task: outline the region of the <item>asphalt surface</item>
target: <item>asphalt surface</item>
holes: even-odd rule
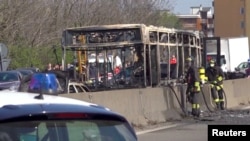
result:
[[[159,130],[165,129],[172,128],[183,125],[188,124],[200,123],[209,124],[221,124],[232,125],[239,124],[246,125],[250,125],[250,110],[249,106],[244,108],[237,109],[233,110],[227,110],[212,112],[207,111],[202,113],[201,117],[197,118],[192,117],[191,115],[183,118],[181,119],[174,119],[171,121],[164,123],[159,123],[154,125],[150,125],[145,127],[135,128],[137,135],[143,134]]]

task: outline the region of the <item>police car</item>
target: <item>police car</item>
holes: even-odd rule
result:
[[[41,90],[40,93],[22,92],[8,90],[0,91],[0,139],[15,141],[138,141],[133,127],[129,123],[124,116],[114,112],[109,109],[99,105],[82,101],[49,94],[43,94]],[[42,84],[48,85],[44,81]]]

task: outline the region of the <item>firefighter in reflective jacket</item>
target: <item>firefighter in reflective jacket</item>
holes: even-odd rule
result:
[[[206,69],[206,75],[208,78],[208,82],[210,83],[211,87],[211,93],[215,103],[216,103],[217,109],[222,110],[224,110],[225,107],[224,106],[223,88],[223,82],[224,74],[222,70],[219,66],[216,66],[216,64],[214,60],[210,60],[209,62],[209,66]],[[216,92],[217,90],[217,94]]]
[[[205,84],[208,80],[208,79],[205,73],[205,68],[204,67],[200,67],[199,70],[200,80],[202,84]]]
[[[194,60],[190,57],[189,56],[186,60],[186,67],[187,67],[185,79],[187,84],[187,97],[189,101],[192,105],[192,115],[198,117],[200,116],[200,111],[199,96],[201,91],[199,71],[194,65]]]

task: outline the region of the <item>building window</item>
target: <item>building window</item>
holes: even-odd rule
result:
[[[241,26],[240,24],[241,28],[245,28],[245,22],[243,21],[241,21]]]
[[[242,15],[246,12],[245,11],[244,7],[241,7],[240,11],[240,15],[241,13]]]

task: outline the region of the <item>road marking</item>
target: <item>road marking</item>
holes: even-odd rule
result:
[[[162,127],[160,127],[156,128],[143,131],[140,131],[136,132],[136,135],[146,134],[147,133],[157,131],[166,129],[176,127],[180,125],[186,125],[182,123],[178,123],[178,124],[169,125]]]

